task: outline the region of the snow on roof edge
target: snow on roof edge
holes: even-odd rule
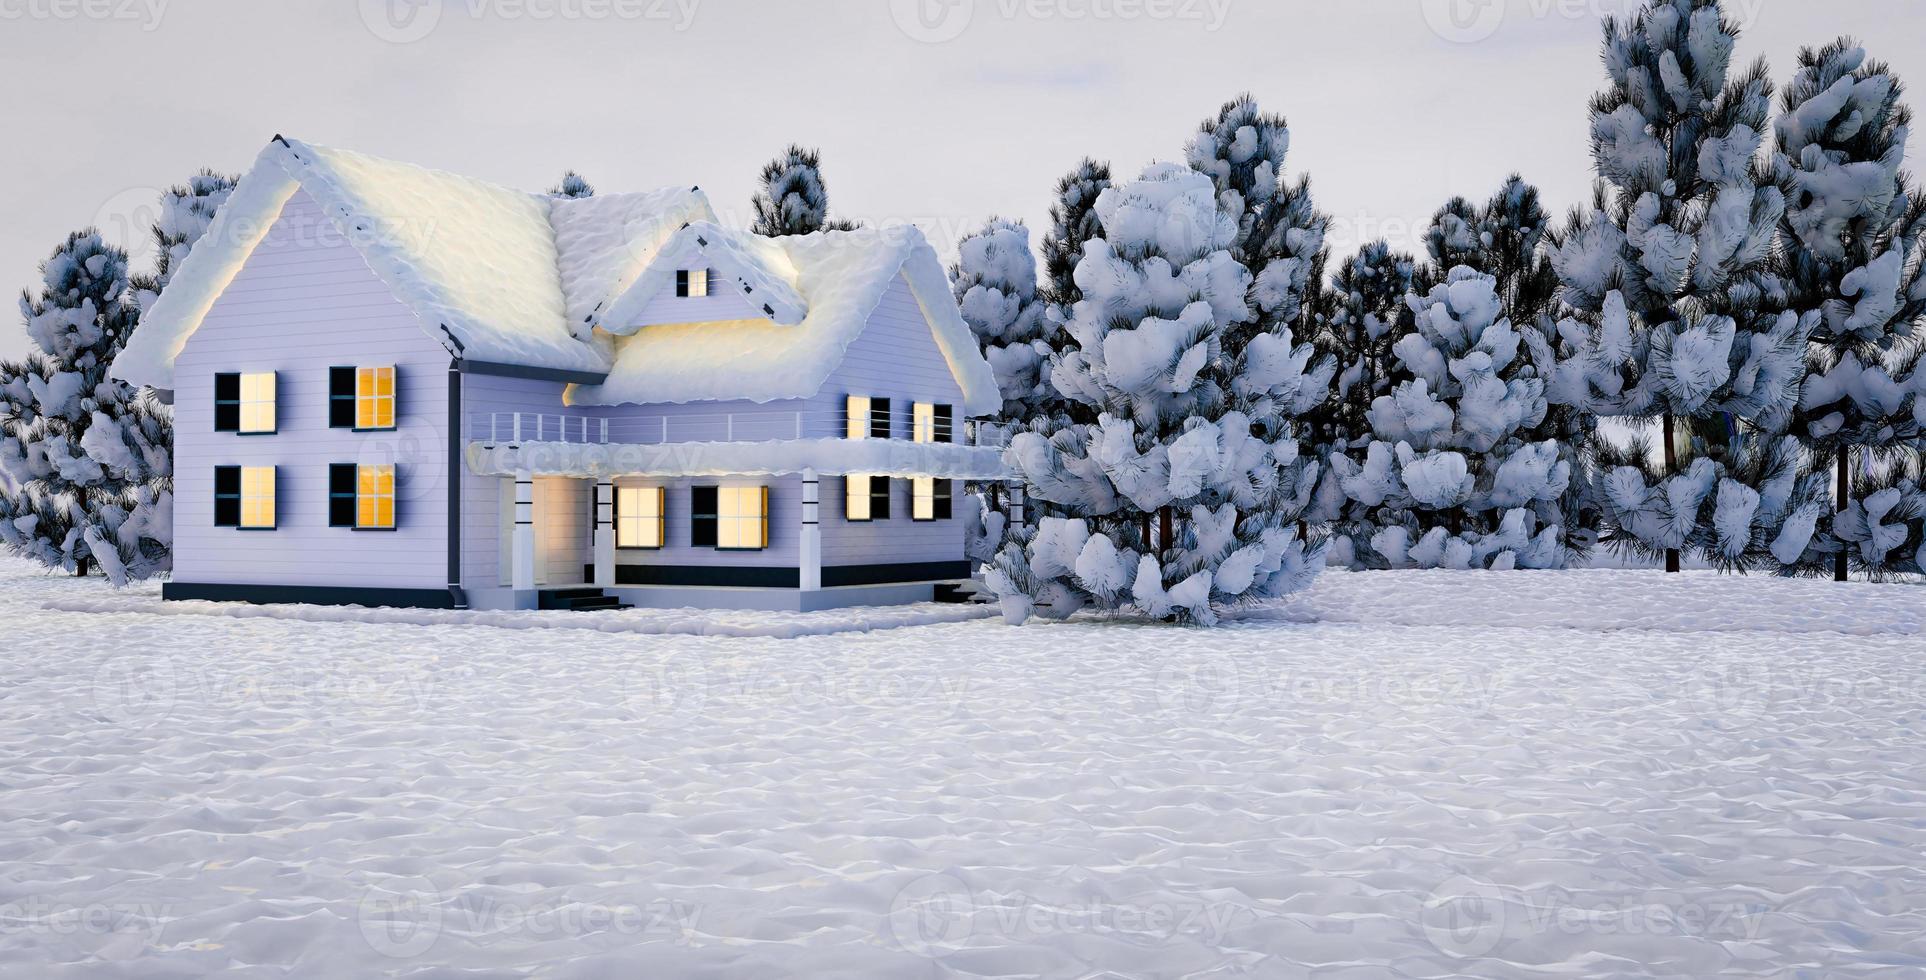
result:
[[[253,168],[241,180],[224,206],[220,208],[204,236],[190,251],[152,307],[148,309],[110,368],[110,376],[132,385],[172,390],[174,360],[273,226],[274,220],[300,187],[298,180],[281,168],[272,143],[258,155]]]

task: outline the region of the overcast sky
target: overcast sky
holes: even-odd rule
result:
[[[1433,210],[1454,194],[1483,198],[1514,170],[1540,185],[1558,214],[1587,197],[1590,181],[1585,102],[1603,83],[1596,53],[1599,17],[1634,0],[615,0],[0,0],[0,92],[7,92],[1,170],[0,285],[9,290],[37,282],[36,265],[68,231],[91,223],[141,247],[157,191],[205,166],[241,172],[275,132],[539,190],[573,167],[605,191],[700,183],[727,220],[744,222],[758,166],[791,140],[822,147],[834,213],[871,222],[915,221],[943,246],[992,213],[1043,223],[1053,181],[1085,154],[1133,173],[1152,160],[1177,158],[1196,123],[1234,93],[1248,91],[1292,123],[1291,173],[1311,173],[1318,205],[1333,216],[1337,251],[1378,236],[1410,248]],[[1854,33],[1903,75],[1926,85],[1926,6],[1915,0],[1732,0],[1727,5],[1748,24],[1742,57],[1766,56],[1781,80],[1800,46]],[[23,352],[26,339],[11,309],[0,328],[0,357]]]

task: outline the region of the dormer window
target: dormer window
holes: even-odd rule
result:
[[[705,269],[681,270],[677,271],[676,294],[679,298],[705,297],[709,295],[710,270]]]

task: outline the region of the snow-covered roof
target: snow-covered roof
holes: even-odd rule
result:
[[[579,338],[590,338],[594,326],[608,318],[608,307],[635,287],[636,283],[689,223],[711,221],[716,216],[699,188],[672,188],[650,192],[600,195],[552,201],[550,215],[560,259],[560,274],[572,333]]]
[[[113,375],[132,384],[172,389],[174,360],[298,191],[310,195],[400,301],[416,312],[422,329],[441,343],[452,332],[466,359],[602,375],[608,382],[571,390],[576,404],[673,403],[713,399],[766,401],[814,395],[826,382],[899,275],[906,279],[965,395],[967,413],[990,414],[1002,405],[996,381],[957,309],[937,254],[914,228],[820,234],[775,240],[722,228],[702,191],[689,187],[568,199],[513,190],[478,180],[279,137],[269,144],[175,274],[113,366]],[[641,308],[697,257],[727,280],[714,287],[738,289],[766,319],[706,325],[633,327]]]
[[[570,404],[678,403],[722,399],[744,399],[759,402],[811,397],[820,391],[900,275],[931,326],[935,341],[963,390],[965,414],[989,415],[1001,408],[1001,395],[992,371],[956,307],[948,278],[933,248],[916,228],[894,227],[770,239],[736,235],[741,258],[786,281],[807,310],[794,325],[762,321],[646,326],[616,340],[616,362],[605,383],[571,388]],[[673,264],[666,261],[647,275],[673,275]],[[775,292],[760,285],[751,296]]]
[[[677,271],[702,265],[717,271],[727,283],[711,282],[710,289],[732,288],[744,294],[750,306],[777,324],[794,325],[803,322],[809,307],[792,286],[796,273],[778,240],[729,230],[711,221],[696,221],[681,229],[662,249],[657,261],[633,280],[633,284],[602,313],[599,326],[612,335],[625,336],[636,331],[635,319],[647,303],[673,282]]]

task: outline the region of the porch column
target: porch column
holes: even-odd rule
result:
[[[598,480],[595,489],[596,519],[593,541],[594,573],[594,585],[601,588],[615,587],[614,483],[609,480]]]
[[[524,470],[515,474],[515,524],[512,541],[512,588],[517,591],[533,591],[535,586],[534,514],[533,505],[534,483],[532,473]]]
[[[1024,485],[1018,481],[1010,481],[1008,498],[1009,502],[1010,525],[1012,528],[1026,526],[1026,497]]]
[[[800,588],[805,591],[819,590],[822,586],[822,564],[820,518],[820,477],[814,469],[806,469],[802,476],[802,519],[800,531]]]

